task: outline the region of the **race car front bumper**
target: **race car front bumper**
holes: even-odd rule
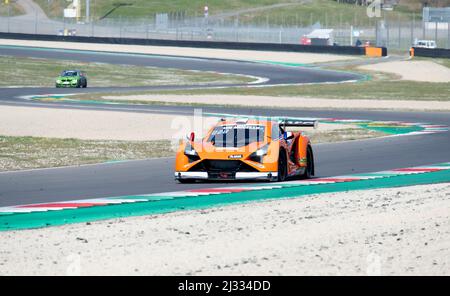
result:
[[[273,181],[277,180],[278,172],[237,172],[232,175],[226,174],[222,177],[219,175],[210,176],[212,175],[207,172],[199,171],[198,172],[194,171],[188,172],[175,172],[174,176],[177,180],[181,179],[202,180],[224,180],[222,181],[231,180],[262,180]]]
[[[76,88],[77,86],[77,85],[75,82],[74,84],[68,83],[60,83],[55,85],[60,88]]]

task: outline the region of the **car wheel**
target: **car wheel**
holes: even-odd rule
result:
[[[312,151],[311,147],[308,147],[307,152],[307,165],[305,171],[300,177],[302,179],[307,179],[311,178],[314,174],[314,160]]]
[[[278,162],[278,176],[277,181],[281,182],[286,180],[287,175],[287,162],[286,155],[284,152],[284,150],[282,150],[279,155]]]
[[[81,86],[81,84],[80,80],[78,80],[76,86],[76,88],[80,88]]]
[[[83,87],[84,88],[88,87],[87,86],[87,81],[85,81]]]

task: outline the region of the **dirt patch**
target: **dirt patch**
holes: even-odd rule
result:
[[[423,82],[450,82],[450,69],[442,65],[440,65],[431,61],[422,61],[408,60],[406,61],[399,61],[387,62],[375,64],[360,66],[360,69],[376,71],[386,72],[394,74],[401,76],[402,80],[418,81]]]
[[[0,56],[0,87],[5,87],[20,86],[24,84],[28,87],[44,86],[51,87],[55,87],[55,81],[58,76],[63,70],[72,69],[81,69],[86,72],[89,87],[109,87],[113,86],[120,87],[161,85],[182,85],[235,84],[255,82],[255,79],[246,76],[193,71],[129,65],[120,65],[100,63],[89,63],[64,60],[58,60],[4,56]],[[30,77],[35,77],[36,73],[40,73],[39,79],[30,79]],[[11,71],[12,67],[16,70]]]

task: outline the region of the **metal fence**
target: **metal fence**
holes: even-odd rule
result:
[[[385,46],[391,49],[406,50],[412,45],[415,39],[431,39],[437,42],[438,47],[445,48],[450,48],[450,23],[424,23],[420,20],[404,21],[392,19],[377,18],[369,23],[361,24],[357,21],[336,23],[331,26],[324,25],[312,18],[307,25],[284,25],[275,24],[268,22],[262,23],[241,22],[238,17],[232,18],[178,17],[164,18],[128,19],[124,18],[99,20],[86,23],[77,22],[72,19],[40,19],[37,15],[33,17],[0,17],[0,32],[59,35],[57,34],[67,34],[76,31],[77,36],[156,39],[187,40],[200,40],[246,42],[275,43],[299,44],[302,37],[315,29],[334,29],[334,42],[340,45],[354,45],[357,39],[363,42],[368,41],[379,46]]]

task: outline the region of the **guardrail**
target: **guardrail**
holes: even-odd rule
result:
[[[121,38],[103,37],[68,36],[48,35],[13,33],[0,33],[0,38],[5,39],[33,40],[42,41],[60,41],[71,42],[90,43],[113,44],[143,45],[156,46],[192,47],[197,48],[235,49],[244,50],[278,51],[291,52],[329,53],[332,54],[355,55],[366,55],[365,47],[341,46],[320,46],[310,45],[288,44],[269,43],[229,42],[205,41],[172,40],[158,39]]]
[[[413,55],[416,56],[426,57],[443,58],[450,58],[450,49],[436,48],[435,49],[423,48],[413,47]]]

